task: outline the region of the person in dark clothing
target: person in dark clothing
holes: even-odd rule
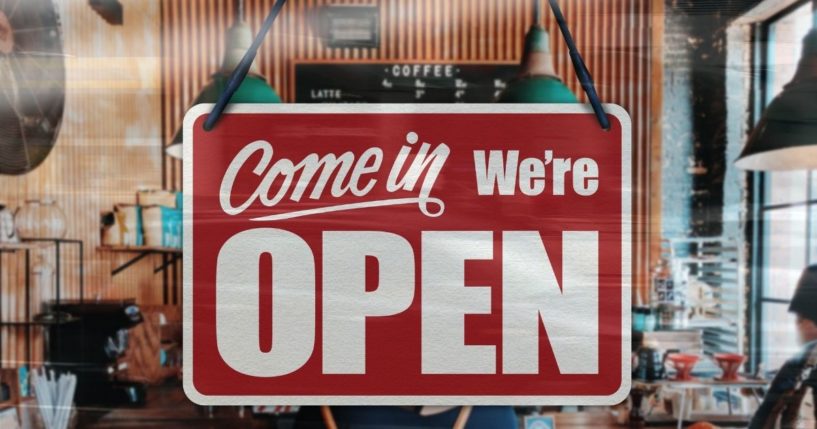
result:
[[[803,350],[784,364],[775,377],[759,408],[751,420],[749,429],[770,429],[779,427],[785,429],[803,428],[817,429],[817,375],[817,264],[806,269],[801,277],[789,310],[797,315],[797,328],[800,339],[805,345]]]

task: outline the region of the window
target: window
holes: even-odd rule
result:
[[[754,316],[756,337],[754,355],[766,370],[776,369],[799,350],[794,316],[788,313],[788,306],[802,271],[808,264],[817,263],[817,171],[757,173],[756,179],[761,191],[757,202],[759,230],[755,237],[755,246],[759,251],[755,266],[759,271],[753,283],[758,290],[755,295]],[[761,30],[765,33],[768,44],[759,53],[767,66],[765,76],[761,77],[763,90],[760,102],[767,106],[794,76],[801,54],[803,37],[812,29],[812,6],[810,1],[801,3],[765,24]]]

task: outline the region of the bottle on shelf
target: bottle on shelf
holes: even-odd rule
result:
[[[674,282],[670,265],[668,259],[662,256],[660,260],[653,271],[652,282],[653,306],[659,306],[663,304],[669,304],[674,305],[676,300]]]

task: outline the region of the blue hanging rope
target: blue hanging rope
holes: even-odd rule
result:
[[[287,0],[277,0],[270,13],[265,20],[260,30],[249,49],[231,75],[224,91],[221,95],[212,111],[207,118],[204,125],[204,129],[208,131],[212,130],[233,96],[240,86],[248,73],[255,59],[259,48],[274,22]]]
[[[212,130],[234,94],[240,86],[250,69],[259,48],[287,0],[277,0],[270,13],[265,20],[260,31],[239,64],[230,76],[227,86],[217,102],[213,110],[205,121],[204,127],[207,131]],[[611,126],[598,95],[591,76],[576,46],[561,10],[556,0],[550,0],[549,2],[557,23],[568,47],[575,72],[592,106],[600,124],[603,129],[609,130]],[[536,8],[537,16],[539,11],[537,1]]]
[[[570,57],[574,66],[575,72],[592,106],[598,120],[601,126],[604,130],[609,130],[611,126],[609,119],[603,108],[602,104],[595,88],[594,83],[582,57],[577,48],[569,29],[565,18],[558,4],[557,0],[550,0],[549,2],[557,23],[568,47]]]

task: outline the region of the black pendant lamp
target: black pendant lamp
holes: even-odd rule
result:
[[[741,169],[763,171],[776,171],[817,169],[817,0],[814,0],[814,22],[812,31],[804,38],[802,56],[795,77],[771,103],[766,109],[750,136],[747,144],[735,164]]]

